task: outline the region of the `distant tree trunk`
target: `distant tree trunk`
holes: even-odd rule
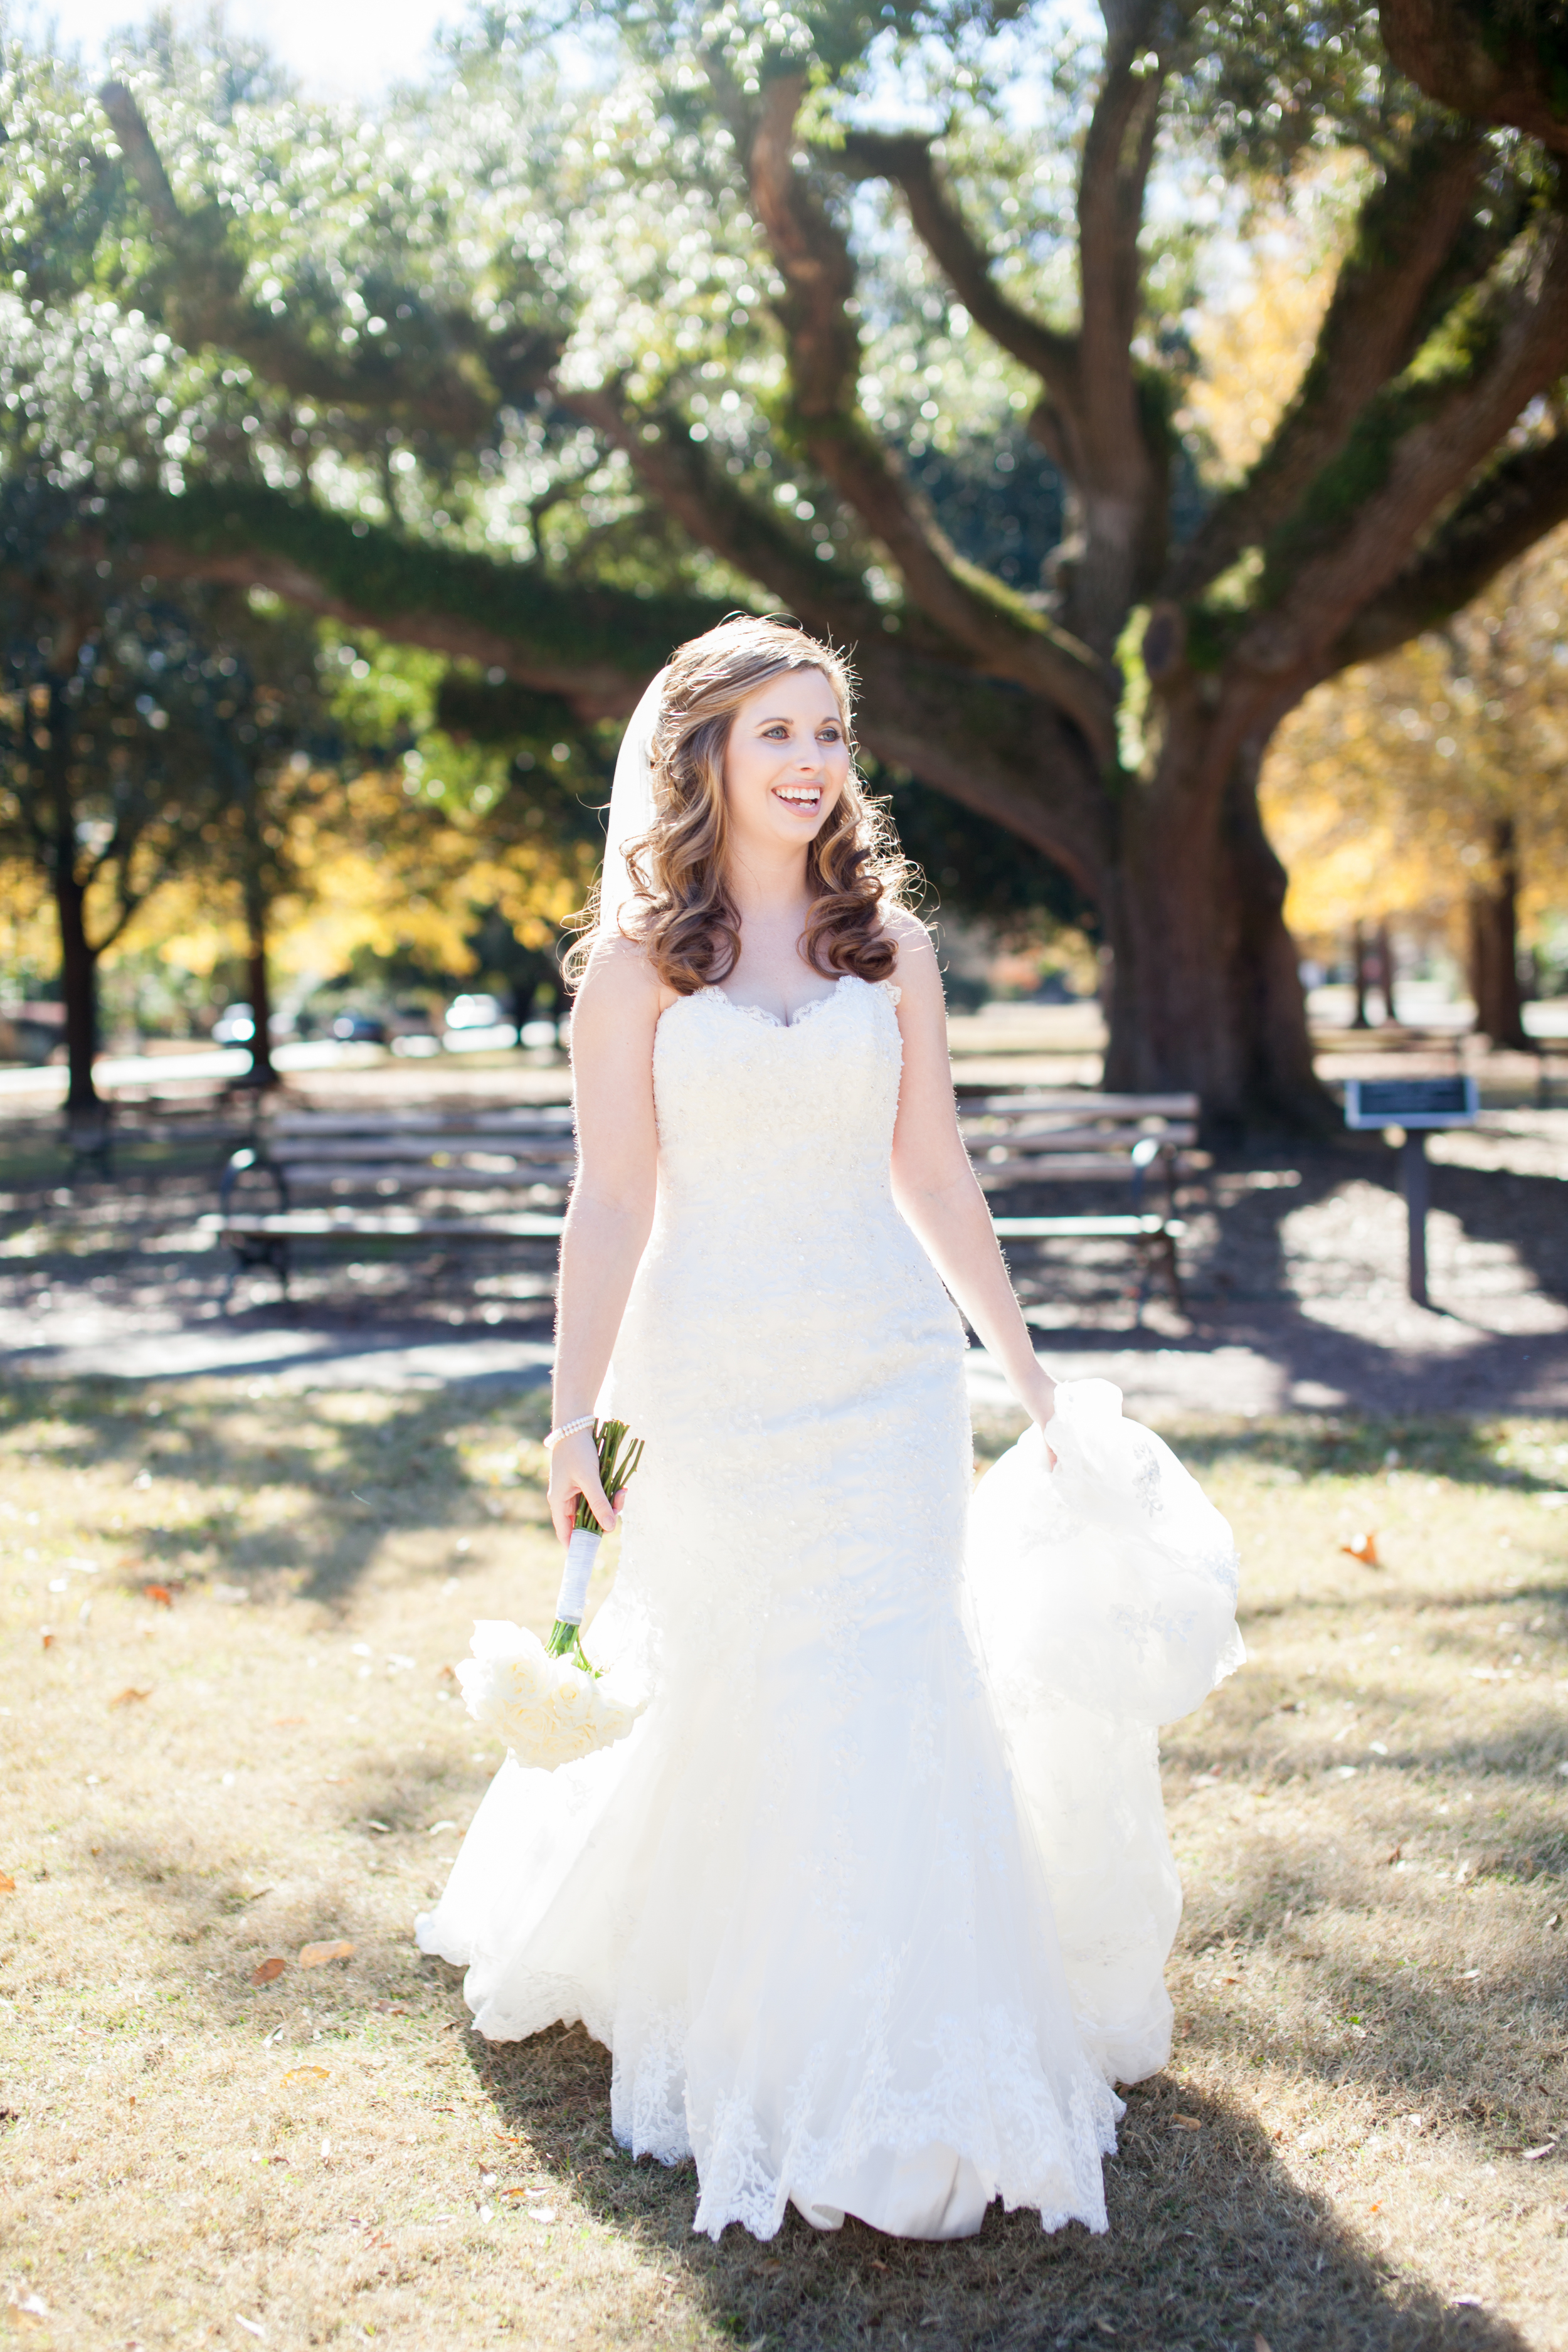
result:
[[[102,1106],[94,1084],[93,1068],[98,1048],[97,958],[86,929],[85,889],[78,872],[77,814],[69,780],[71,725],[63,681],[57,678],[50,683],[46,757],[50,790],[53,839],[52,885],[60,935],[62,995],[68,1073],[66,1121],[73,1132],[101,1124]]]
[[[1105,1085],[1121,1092],[1195,1091],[1204,1098],[1205,1130],[1215,1142],[1235,1141],[1252,1125],[1284,1125],[1321,1133],[1335,1122],[1334,1106],[1315,1074],[1297,949],[1282,916],[1288,879],[1264,833],[1256,798],[1262,744],[1247,746],[1218,781],[1204,770],[1212,751],[1201,730],[1195,741],[1169,744],[1154,784],[1130,796],[1122,813],[1119,860],[1100,898],[1106,937],[1112,952],[1112,986]]]
[[[1472,886],[1468,901],[1470,982],[1476,1007],[1475,1028],[1498,1047],[1529,1051],[1532,1045],[1522,1021],[1522,997],[1518,969],[1517,902],[1520,881],[1516,828],[1512,817],[1499,818],[1492,827],[1490,876],[1487,883]]]
[[[1388,924],[1385,920],[1379,924],[1377,934],[1377,954],[1386,1024],[1393,1024],[1397,1022],[1394,995],[1394,963],[1392,940]]]
[[[248,1000],[252,1015],[251,1066],[246,1083],[258,1088],[274,1087],[278,1082],[270,1054],[270,1028],[271,1012],[268,962],[268,896],[256,860],[247,860],[244,891],[247,938]]]
[[[1358,918],[1352,927],[1352,955],[1354,1009],[1351,1027],[1364,1031],[1371,1026],[1367,1005],[1367,955],[1363,924]]]

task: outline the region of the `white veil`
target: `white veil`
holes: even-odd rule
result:
[[[627,725],[617,753],[609,813],[596,926],[599,934],[618,932],[620,914],[634,894],[625,853],[626,845],[645,835],[653,824],[654,812],[650,748],[667,675],[661,668],[642,696]]]

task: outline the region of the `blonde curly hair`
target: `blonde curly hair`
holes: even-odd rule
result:
[[[642,946],[660,982],[682,996],[721,981],[733,970],[740,953],[740,920],[724,878],[730,825],[723,781],[724,758],[735,713],[744,700],[775,676],[811,666],[826,677],[838,703],[852,759],[845,789],[807,853],[806,874],[811,900],[801,944],[805,961],[818,972],[881,980],[892,971],[898,950],[884,929],[887,915],[906,903],[910,871],[882,808],[869,798],[853,762],[853,676],[842,656],[791,623],[742,614],[679,647],[668,666],[649,751],[655,814],[649,831],[624,849],[633,892],[620,917],[621,932]],[[579,982],[591,953],[597,916],[597,892],[577,923],[582,933],[563,962],[570,985]]]

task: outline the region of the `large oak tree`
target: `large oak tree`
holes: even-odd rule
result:
[[[605,14],[616,70],[555,74],[542,22],[490,9],[451,47],[447,73],[368,123],[324,116],[227,63],[149,51],[102,92],[106,138],[82,106],[32,89],[7,152],[33,189],[8,215],[9,259],[35,332],[109,304],[151,341],[156,465],[102,482],[104,545],[144,573],[253,583],[563,699],[584,726],[623,715],[670,645],[738,601],[774,603],[856,649],[868,747],[1051,856],[1094,901],[1115,960],[1109,1083],[1201,1091],[1216,1130],[1253,1114],[1321,1118],[1279,866],[1259,821],[1256,777],[1272,730],[1312,687],[1452,614],[1568,510],[1568,258],[1552,13],[1521,0],[1384,0],[1382,15],[1335,0],[1105,0],[1101,40],[1048,0],[1032,8],[730,0],[711,15],[659,0]],[[1248,183],[1316,168],[1336,149],[1352,157],[1361,194],[1313,355],[1254,465],[1219,480],[1181,424],[1205,216],[1232,229]],[[1041,578],[976,561],[938,518],[943,464],[1012,463],[1020,424],[1062,482],[1066,531]]]

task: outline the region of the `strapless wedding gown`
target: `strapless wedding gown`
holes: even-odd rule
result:
[[[617,1340],[606,1403],[645,1440],[614,1590],[586,1639],[595,1663],[652,1700],[627,1738],[552,1774],[505,1762],[478,1811],[437,1908],[417,1924],[422,1948],[463,1964],[477,2030],[507,2040],[577,2020],[613,2052],[612,2130],[631,2152],[698,2164],[697,2228],[773,2235],[790,2201],[825,2228],[850,2214],[904,2237],[971,2234],[992,2200],[1038,2209],[1044,2225],[1106,2226],[1101,2169],[1121,2109],[1110,2085],[1153,2071],[1168,2055],[1171,2014],[1161,1975],[1181,1904],[1161,1809],[1154,1727],[1194,1706],[1238,1657],[1229,1531],[1158,1439],[1121,1419],[1118,1391],[1095,1381],[1061,1389],[1053,1473],[1034,1431],[984,1480],[975,1498],[960,1318],[891,1196],[889,1162],[901,1065],[895,990],[847,978],[787,1026],[710,988],[677,1002],[659,1021],[653,1060],[660,1152],[657,1214]]]

